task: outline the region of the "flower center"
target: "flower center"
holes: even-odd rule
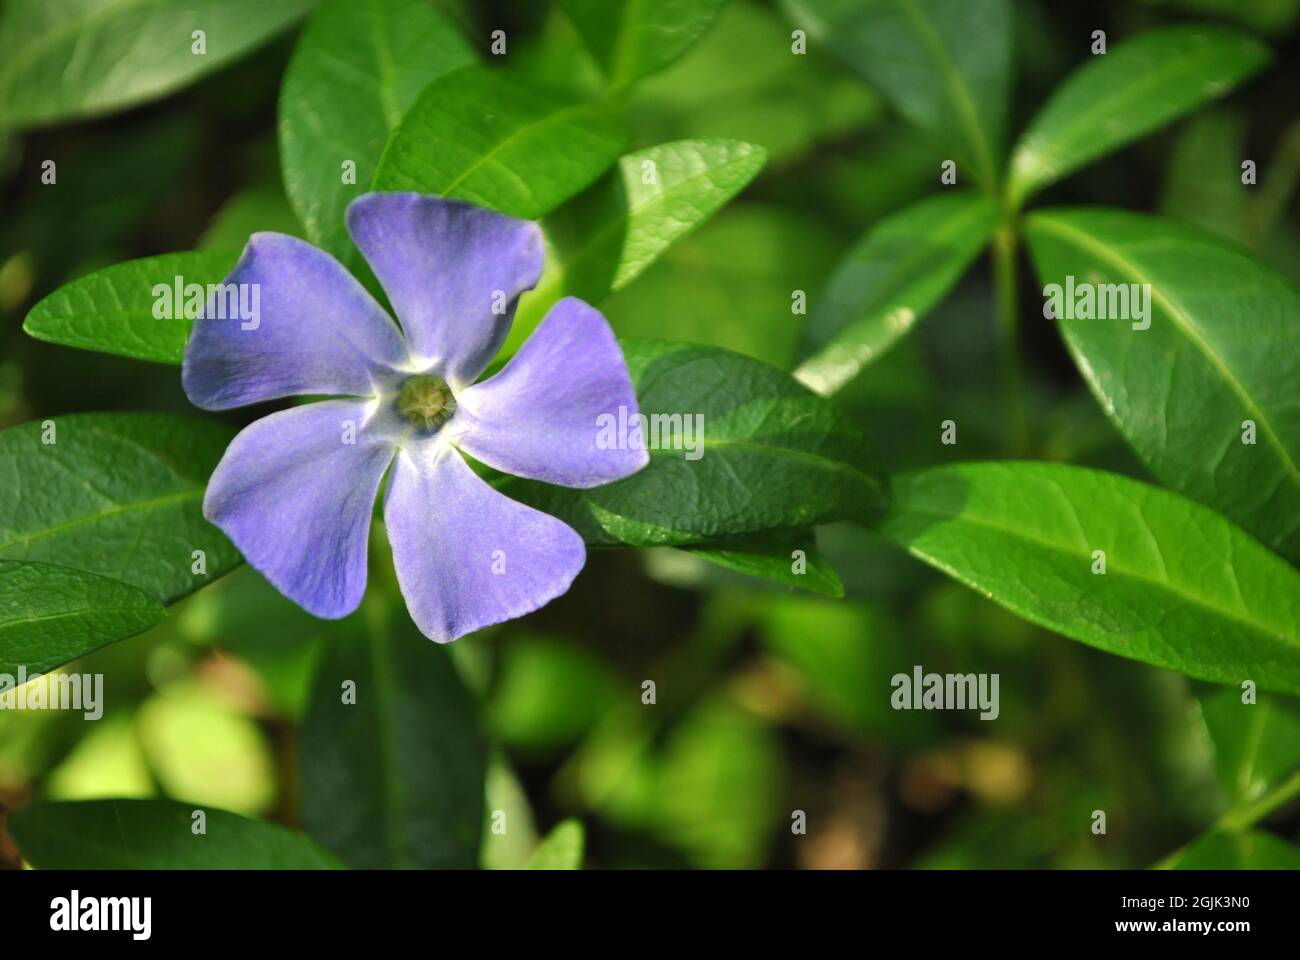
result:
[[[396,401],[398,412],[416,427],[429,432],[435,431],[450,419],[456,408],[456,401],[450,389],[444,381],[433,375],[421,374],[409,378],[402,385]]]

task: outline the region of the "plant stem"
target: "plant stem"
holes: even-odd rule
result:
[[[1249,828],[1300,795],[1300,770],[1297,770],[1286,780],[1254,801],[1231,808],[1218,820],[1217,828],[1225,831],[1236,832]]]
[[[1018,339],[1019,330],[1018,265],[1018,237],[1014,222],[1008,217],[999,228],[993,240],[995,291],[1001,338],[1003,383],[1011,453],[1017,457],[1029,453],[1029,431],[1025,404],[1023,368]]]
[[[1280,784],[1253,801],[1236,805],[1224,813],[1214,825],[1215,830],[1231,833],[1243,832],[1300,796],[1300,770],[1296,770]],[[1186,849],[1186,844],[1155,865],[1155,869],[1168,869]]]

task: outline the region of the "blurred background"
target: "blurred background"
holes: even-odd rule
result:
[[[845,583],[845,599],[823,598],[731,574],[678,550],[594,552],[572,591],[537,614],[454,643],[452,657],[481,706],[481,725],[493,749],[486,809],[508,811],[510,832],[484,838],[484,865],[516,866],[551,825],[573,815],[587,825],[587,865],[605,867],[1147,867],[1196,836],[1257,786],[1231,777],[1236,721],[1224,713],[1239,694],[1092,650],[1029,625],[857,529],[829,527],[818,538]],[[731,0],[707,38],[674,66],[638,86],[628,107],[634,148],[687,137],[734,137],[765,145],[772,157],[758,181],[605,306],[618,334],[720,344],[790,370],[807,346],[789,308],[791,289],[817,290],[853,242],[879,218],[936,189],[941,154],[896,119],[869,88],[816,47],[801,61],[788,55],[792,25],[773,3]],[[300,232],[280,185],[275,130],[278,87],[296,32],[173,97],[120,115],[0,140],[0,427],[76,411],[190,411],[176,369],[43,344],[20,331],[27,309],[63,282],[121,260],[199,246],[239,247],[254,229]],[[44,799],[164,795],[299,827],[298,732],[321,651],[367,630],[392,630],[394,643],[424,643],[402,614],[323,623],[296,609],[246,566],[175,606],[166,624],[68,667],[107,675],[105,719],[89,724],[78,714],[0,712],[0,807]],[[1010,129],[1020,129],[1054,85],[1086,59],[1092,30],[1106,29],[1111,45],[1154,25],[1190,20],[1233,22],[1262,35],[1279,54],[1275,65],[1233,97],[1066,179],[1042,203],[1099,203],[1185,218],[1246,244],[1293,279],[1300,280],[1300,225],[1293,191],[1300,166],[1298,0],[1108,0],[1080,3],[1018,1],[1017,68]],[[931,463],[938,422],[960,409],[967,459],[1004,452],[988,263],[980,262],[946,304],[844,394],[894,471]],[[1087,394],[1026,278],[1024,336],[1039,456],[1146,476]],[[477,43],[499,27],[511,36],[511,66],[552,85],[583,89],[596,80],[567,21],[544,2],[439,3]],[[1000,674],[1001,716],[993,723],[970,713],[891,710],[889,677],[918,665],[935,672]],[[394,598],[386,549],[375,547],[369,608]],[[1242,157],[1270,172],[1250,196],[1238,185]],[[41,160],[57,160],[58,188],[40,185]],[[1298,815],[1270,825],[1291,840],[1300,836]],[[16,851],[0,832],[0,864],[18,866]],[[1105,837],[1089,830],[1095,809],[1108,811]],[[642,705],[643,681],[656,681],[656,706]],[[808,834],[792,833],[795,811],[805,812]],[[234,412],[231,423],[249,422],[266,410]],[[1283,748],[1275,764],[1300,763]],[[1300,720],[1289,738],[1300,755]]]

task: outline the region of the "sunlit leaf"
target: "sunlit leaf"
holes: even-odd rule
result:
[[[0,127],[37,126],[71,118],[107,113],[166,95],[254,49],[301,17],[314,0],[157,0],[7,0],[0,18]]]
[[[893,502],[880,532],[916,556],[1031,621],[1102,650],[1214,681],[1232,684],[1251,678],[1263,689],[1300,692],[1300,573],[1218,514],[1176,494],[1113,474],[1059,464],[1007,462],[958,464],[910,472],[893,477]]]
[[[1034,213],[1025,221],[1029,245],[1043,283],[1061,285],[1063,314],[1068,280],[1096,287],[1109,319],[1097,319],[1101,306],[1088,316],[1064,315],[1057,321],[1078,366],[1106,412],[1158,478],[1170,486],[1223,512],[1267,545],[1300,562],[1300,408],[1295,399],[1300,378],[1300,290],[1244,250],[1173,221],[1110,209],[1060,209]],[[1138,319],[1141,303],[1149,304],[1148,316]]]
[[[33,337],[55,343],[161,363],[181,364],[193,318],[186,307],[192,283],[206,290],[209,284],[221,284],[238,259],[238,250],[207,250],[167,254],[122,262],[77,279],[57,289],[35,305],[24,322],[24,330]]]
[[[376,191],[412,191],[464,200],[524,219],[538,219],[592,183],[618,156],[625,143],[618,112],[608,104],[575,102],[534,88],[485,67],[468,67],[445,75],[426,87],[388,140],[373,181]]]
[[[1272,56],[1267,47],[1246,33],[1227,27],[1176,25],[1146,32],[1090,59],[1058,88],[1020,138],[1011,159],[1008,189],[1011,202],[1017,206],[1036,191],[1207,102],[1220,97],[1267,65]]]

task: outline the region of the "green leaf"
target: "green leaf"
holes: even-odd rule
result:
[[[1012,462],[950,465],[906,473],[893,478],[893,504],[879,531],[923,560],[1030,621],[1100,649],[1212,681],[1234,684],[1250,678],[1261,688],[1300,692],[1300,574],[1218,514],[1174,493],[1113,474],[1059,464]],[[1105,574],[1097,573],[1095,551],[1104,551]]]
[[[949,292],[990,239],[1001,216],[997,204],[987,196],[971,193],[946,193],[923,200],[873,226],[839,265],[824,294],[814,303],[807,334],[820,348],[797,369],[795,376],[818,394],[835,393],[889,348]]]
[[[569,819],[560,823],[543,839],[526,864],[526,869],[551,870],[575,870],[581,868],[585,835],[581,822],[575,819]]]
[[[145,631],[165,619],[165,609],[155,598],[122,582],[64,567],[0,559],[0,673],[12,677],[23,667],[29,675],[43,673],[108,644]]]
[[[1232,28],[1180,24],[1146,32],[1103,55],[1095,56],[1060,85],[1021,137],[1011,158],[1008,191],[1010,202],[1017,207],[1036,191],[1209,101],[1220,97],[1267,65],[1272,55],[1266,46],[1248,34]]]
[[[696,557],[737,572],[833,597],[844,597],[844,587],[834,568],[818,548],[812,530],[793,530],[764,532],[704,544],[686,545],[681,548]],[[804,569],[797,573],[793,566],[801,561]],[[796,551],[802,552],[802,557],[796,557]]]
[[[350,201],[363,193],[375,174],[386,140],[425,86],[435,79],[475,61],[474,53],[455,27],[423,0],[324,0],[305,28],[284,76],[279,105],[279,139],[286,191],[312,242],[353,268],[359,259],[344,224],[344,210]],[[354,163],[354,184],[342,183],[343,164]]]
[[[1242,833],[1212,832],[1202,837],[1162,866],[1173,869],[1208,870],[1300,870],[1300,849],[1270,834],[1259,831]]]
[[[1090,284],[1150,284],[1150,329],[1134,329],[1131,320],[1065,319],[1057,320],[1070,351],[1102,406],[1157,477],[1166,484],[1217,509],[1283,555],[1300,562],[1300,407],[1296,402],[1296,384],[1300,382],[1300,290],[1243,250],[1173,221],[1114,210],[1072,209],[1036,212],[1025,220],[1030,249],[1044,284],[1065,282],[1067,275]],[[1255,443],[1244,443],[1247,420],[1254,422]]]
[[[215,421],[161,414],[128,414],[76,414],[28,423],[0,432],[0,558],[46,562],[80,569],[129,583],[168,604],[236,567],[241,557],[224,536],[202,517],[201,504],[207,480],[235,431]],[[194,551],[203,551],[206,573],[196,573]]]
[[[672,63],[694,44],[713,22],[725,0],[559,0],[560,5],[603,68],[612,86],[623,87]]]
[[[1256,800],[1290,773],[1300,767],[1300,705],[1288,698],[1267,694],[1257,694],[1257,702],[1243,703],[1241,689],[1214,690],[1201,697],[1202,717],[1214,747],[1216,768],[1228,802],[1235,806]]]
[[[654,341],[623,341],[623,347],[642,415],[649,418],[644,433],[650,452],[650,465],[626,480],[582,491],[511,478],[501,481],[502,491],[567,521],[593,545],[684,545],[766,530],[797,528],[844,518],[874,517],[887,499],[886,483],[859,428],[833,404],[807,390],[785,373],[754,360],[721,349]]]
[[[347,632],[332,638],[317,672],[301,738],[302,818],[309,833],[351,866],[361,868],[421,868],[477,866],[482,825],[487,755],[478,730],[475,706],[445,650],[408,628],[383,622],[361,633]],[[355,702],[347,703],[350,684]]]
[[[557,300],[569,294],[594,303],[631,282],[673,244],[715,213],[755,177],[765,162],[766,152],[756,145],[734,141],[708,140],[664,144],[625,155],[608,175],[546,219],[544,226],[549,244],[547,271],[537,289],[525,296],[508,341],[517,348]]]
[[[11,813],[8,826],[24,858],[38,869],[334,869],[340,864],[308,838],[273,824],[214,809],[205,809],[206,824],[204,833],[195,833],[194,806],[169,800],[103,800],[39,804]]]
[[[95,272],[62,286],[37,303],[28,314],[23,329],[34,338],[60,344],[162,363],[181,364],[193,319],[183,301],[189,298],[183,288],[191,283],[205,286],[222,282],[236,263],[239,252],[227,250],[204,250],[168,254],[123,262]],[[177,305],[174,293],[178,279],[182,285],[182,302]],[[155,308],[171,317],[162,319],[155,316]],[[172,294],[164,293],[159,285],[165,286]]]
[[[625,142],[619,113],[613,105],[578,103],[536,89],[487,68],[477,66],[458,70],[431,83],[414,103],[388,141],[375,176],[374,189],[384,191],[414,191],[461,199],[524,219],[538,219],[592,183],[617,157]]]
[[[103,114],[164,96],[240,57],[292,24],[311,7],[312,0],[284,0],[272,4],[261,0],[8,0],[0,17],[0,127],[16,128],[48,124],[72,118]],[[204,30],[204,53],[194,53],[194,30]]]
[[[1008,0],[784,0],[790,22],[830,48],[850,67],[876,87],[904,117],[958,152],[961,160],[971,165],[974,179],[990,187],[997,179],[1012,69],[1012,12]]]

